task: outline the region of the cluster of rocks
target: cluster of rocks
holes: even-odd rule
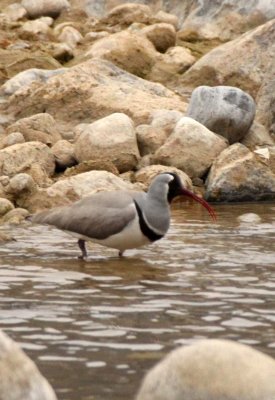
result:
[[[146,188],[154,174],[169,170],[178,171],[186,186],[202,192],[209,201],[225,201],[263,200],[275,198],[275,122],[274,95],[275,19],[268,5],[258,2],[254,9],[243,2],[230,1],[227,5],[227,15],[222,2],[217,2],[213,5],[187,2],[184,7],[180,2],[163,2],[163,11],[153,3],[145,4],[117,2],[115,8],[112,1],[25,0],[15,3],[11,0],[5,0],[0,16],[0,221],[20,221],[30,212],[68,203],[97,190]],[[220,27],[230,20],[234,22],[230,31]],[[206,21],[202,28],[201,20],[204,16]]]

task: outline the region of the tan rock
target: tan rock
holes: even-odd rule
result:
[[[149,125],[143,124],[138,126],[137,125],[136,132],[138,145],[141,156],[143,156],[147,154],[154,153],[158,148],[164,144],[168,136],[168,135],[164,129],[157,128]]]
[[[241,142],[243,144],[250,149],[254,149],[258,146],[274,146],[275,144],[274,140],[272,138],[265,127],[256,121],[254,121],[250,129]]]
[[[64,173],[64,177],[68,177],[73,176],[78,174],[95,170],[100,171],[106,171],[118,176],[119,172],[114,163],[108,160],[103,161],[101,160],[88,160],[90,161],[85,161],[78,164],[70,168],[67,168],[65,172]]]
[[[8,199],[4,198],[0,198],[0,217],[2,217],[7,213],[14,208],[14,205]]]
[[[0,391],[2,399],[23,400],[23,399],[42,400],[57,400],[57,399],[52,388],[46,380],[41,374],[34,363],[30,359],[20,348],[20,347],[5,334],[1,330],[0,335],[0,372],[1,376],[0,385]]]
[[[23,134],[20,132],[16,132],[16,131],[9,134],[2,139],[0,144],[0,148],[4,148],[12,145],[20,143],[24,143],[25,141]]]
[[[16,196],[23,192],[32,192],[35,188],[35,183],[33,179],[29,174],[23,173],[19,173],[14,176],[10,179],[9,184],[5,187],[5,191],[10,194],[12,194]]]
[[[228,145],[227,141],[223,138],[215,134],[193,119],[186,117],[182,117],[176,125],[174,130],[165,143],[156,152],[153,158],[154,162],[165,165],[172,166],[182,170],[192,178],[201,177],[205,174],[215,159]]]
[[[55,120],[50,114],[46,113],[39,113],[41,114],[36,114],[30,117],[21,119],[17,121],[11,125],[7,128],[7,133],[17,132],[21,132],[24,137],[25,141],[38,141],[42,143],[46,144],[50,146],[57,142],[57,141],[61,139],[61,136],[58,131]]]
[[[61,74],[51,78],[42,84],[37,84],[35,91],[31,86],[17,90],[16,95],[10,97],[8,112],[15,112],[18,118],[46,111],[59,123],[60,133],[71,131],[71,127],[83,122],[90,122],[116,112],[123,112],[133,119],[136,124],[147,123],[150,114],[153,110],[160,109],[176,110],[182,112],[186,111],[186,105],[181,98],[161,85],[141,79],[118,68],[111,63],[104,60],[91,60],[69,69]]]
[[[19,225],[23,223],[28,215],[30,214],[26,209],[18,207],[12,210],[5,214],[1,220],[2,223],[7,224]]]
[[[56,164],[57,164],[59,168],[64,169],[71,167],[76,164],[76,160],[74,154],[74,148],[73,144],[65,140],[58,140],[53,146],[51,150],[55,158]]]
[[[146,27],[142,29],[140,33],[145,36],[148,40],[150,40],[156,49],[157,50],[162,53],[166,52],[169,48],[175,46],[176,40],[176,31],[174,26],[170,24],[164,23],[157,23],[159,24],[154,24]]]
[[[103,38],[104,38],[110,35],[107,31],[102,31],[98,32],[89,32],[85,35],[84,40],[85,43],[91,43]]]
[[[225,85],[237,87],[247,92],[255,98],[263,81],[265,75],[274,61],[274,53],[273,43],[275,42],[275,18],[261,26],[242,35],[236,39],[226,43],[212,50],[195,63],[183,76],[181,84],[186,86],[195,87],[201,85],[207,85],[211,86],[220,85]],[[267,42],[272,44],[267,46]]]
[[[75,156],[78,162],[81,162],[91,160],[103,161],[107,160],[113,162],[120,172],[125,172],[134,168],[137,164],[139,158],[139,154],[136,137],[132,120],[127,115],[120,113],[116,113],[99,120],[85,127],[83,131],[79,136],[75,144]]]
[[[122,4],[115,7],[111,10],[103,20],[110,25],[119,25],[126,26],[130,25],[135,22],[146,23],[150,22],[150,18],[152,17],[152,13],[150,7],[144,4],[126,3],[127,4]]]
[[[176,123],[184,116],[184,114],[180,112],[175,110],[159,109],[160,110],[155,110],[151,112],[150,117],[150,122],[152,127],[156,129],[162,129],[167,133],[165,134],[170,135],[175,127]]]
[[[45,21],[37,19],[38,20],[29,21],[25,22],[22,26],[22,32],[26,33],[41,34],[47,35],[50,31],[49,25]]]
[[[157,53],[151,41],[140,35],[130,31],[125,30],[120,32],[110,35],[99,40],[94,43],[85,55],[86,58],[102,58],[110,61],[119,67],[131,73],[141,77],[145,77],[148,74],[156,60]]]
[[[61,42],[65,43],[71,47],[72,49],[76,47],[77,45],[78,44],[83,41],[83,37],[79,31],[73,27],[69,26],[66,26],[62,31],[58,37],[58,40]]]
[[[231,341],[210,339],[196,342],[189,346],[183,346],[174,350],[148,372],[142,384],[136,400],[183,400],[187,399],[202,400],[266,400],[275,398],[275,361],[269,356],[243,344]]]
[[[35,163],[39,164],[43,169],[49,176],[53,174],[55,168],[54,157],[50,150],[46,145],[39,142],[29,142],[27,143],[17,144],[8,147],[4,149],[0,150],[0,174],[10,176],[12,176],[18,173],[24,172],[27,170]]]
[[[252,201],[270,199],[275,199],[275,175],[269,167],[267,162],[259,155],[252,152],[240,143],[236,143],[225,150],[217,157],[211,168],[207,181],[206,197],[208,200],[221,201]]]
[[[185,188],[192,190],[192,182],[188,175],[182,171],[174,167],[170,167],[162,165],[152,165],[140,169],[135,175],[135,177],[136,181],[143,184],[148,188],[153,178],[160,173],[171,172],[178,174],[181,180],[181,181]]]
[[[177,74],[180,75],[183,73],[194,64],[196,60],[189,49],[180,46],[171,47],[165,54],[160,55],[146,78],[150,79],[154,81],[166,83],[167,81],[172,80],[174,81],[178,79]]]

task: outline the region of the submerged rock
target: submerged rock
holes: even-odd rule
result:
[[[194,119],[202,124],[212,131],[226,138],[231,144],[240,141],[247,133],[253,121],[255,114],[255,103],[251,96],[239,89],[234,87],[224,86],[209,87],[207,86],[198,86],[192,93],[190,102],[187,111],[187,116]]]
[[[142,384],[136,400],[216,400],[270,400],[275,398],[275,360],[268,356],[246,345],[226,340],[215,340],[203,340],[188,346],[181,347],[173,351],[148,372]]]

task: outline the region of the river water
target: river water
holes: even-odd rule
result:
[[[79,252],[74,239],[58,230],[38,226],[6,227],[1,230],[12,234],[18,241],[0,245],[0,327],[22,346],[53,386],[60,400],[114,400],[133,399],[144,373],[166,353],[177,346],[190,343],[202,338],[226,338],[246,343],[275,357],[275,203],[219,205],[215,206],[218,216],[218,223],[212,223],[204,209],[190,203],[186,205],[178,205],[173,211],[172,226],[166,238],[146,248],[129,250],[123,259],[116,258],[116,251],[93,245],[89,246],[90,257],[87,262],[78,261],[77,256]],[[262,219],[257,222],[240,222],[239,215],[256,212]]]

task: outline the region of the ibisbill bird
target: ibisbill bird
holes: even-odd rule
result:
[[[157,175],[152,182],[147,193],[140,191],[120,191],[99,192],[86,197],[70,205],[55,208],[32,215],[29,219],[35,223],[50,225],[69,233],[78,239],[78,244],[81,251],[80,259],[87,259],[86,241],[90,241],[119,250],[120,257],[126,249],[135,248],[152,243],[164,237],[170,226],[170,205],[173,199],[178,196],[186,196],[198,202],[207,209],[211,217],[215,220],[215,212],[207,202],[192,192],[184,188],[178,175],[168,172]]]

